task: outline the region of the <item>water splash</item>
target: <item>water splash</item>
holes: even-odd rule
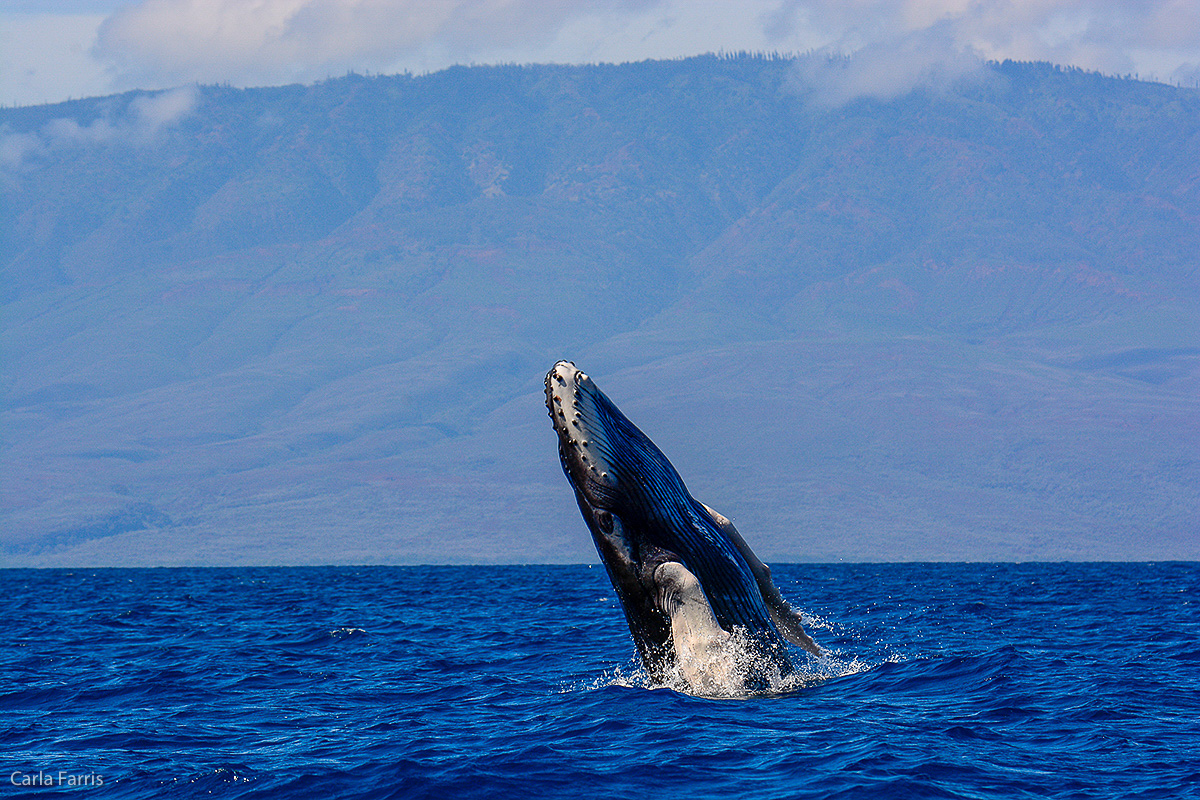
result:
[[[896,663],[903,659],[893,655],[878,662],[867,661],[856,656],[843,656],[840,652],[827,650],[820,658],[807,657],[789,674],[782,674],[777,665],[767,659],[754,647],[748,646],[748,636],[738,641],[732,642],[726,654],[730,661],[724,665],[708,665],[709,682],[697,685],[686,678],[682,667],[675,667],[665,681],[654,681],[637,660],[605,671],[593,679],[564,685],[559,693],[588,692],[614,687],[650,690],[666,689],[691,696],[713,699],[743,699],[787,695],[819,685],[829,680],[866,672],[884,663]],[[765,678],[765,687],[749,689],[739,675],[758,674]]]

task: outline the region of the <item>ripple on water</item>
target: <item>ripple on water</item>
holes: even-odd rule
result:
[[[67,769],[104,775],[104,797],[423,797],[644,796],[697,798],[974,797],[1116,798],[1197,796],[1200,729],[1200,617],[1200,566],[1150,565],[780,565],[774,577],[827,652],[820,659],[797,655],[797,674],[767,696],[701,698],[650,682],[636,663],[625,622],[602,569],[575,567],[9,571],[0,605],[8,627],[0,653],[0,749],[10,770]]]

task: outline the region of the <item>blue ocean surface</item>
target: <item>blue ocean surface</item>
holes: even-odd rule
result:
[[[775,579],[829,654],[817,660],[795,652],[805,681],[782,694],[731,699],[702,698],[647,684],[602,566],[287,568],[0,571],[0,777],[3,797],[87,796],[109,798],[545,798],[1200,798],[1200,564],[1025,564],[777,565]]]

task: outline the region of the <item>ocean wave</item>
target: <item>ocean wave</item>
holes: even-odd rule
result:
[[[770,798],[897,796],[1099,798],[1196,796],[1195,742],[1200,736],[1200,680],[1195,669],[1200,628],[1200,568],[1196,565],[780,565],[774,573],[786,595],[797,600],[825,653],[819,659],[796,654],[796,673],[760,695],[697,696],[651,682],[638,664],[622,614],[611,601],[603,571],[577,567],[27,571],[8,572],[0,610],[9,628],[0,650],[1,774],[102,776],[104,798],[194,797],[479,798],[538,795],[719,798],[750,794]],[[45,797],[45,787],[16,786],[6,796]]]

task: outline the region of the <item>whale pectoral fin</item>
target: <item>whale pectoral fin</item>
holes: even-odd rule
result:
[[[773,621],[783,636],[790,642],[800,647],[815,656],[819,656],[823,653],[820,648],[811,637],[806,634],[802,626],[801,615],[791,608],[787,601],[780,597],[778,606],[768,601],[768,610]]]
[[[718,624],[698,578],[678,561],[666,561],[656,567],[653,574],[660,609],[669,617],[678,668],[690,686],[705,689],[733,685],[732,663],[728,651],[731,635]]]
[[[688,648],[694,647],[703,640],[728,638],[729,634],[718,624],[698,578],[678,561],[666,561],[655,568],[653,576],[658,595],[658,605],[671,621],[672,633],[678,647],[681,639]]]
[[[791,608],[790,604],[784,599],[772,580],[770,568],[755,555],[731,521],[715,510],[701,503],[715,525],[737,549],[749,566],[764,600],[772,621],[786,640],[817,656],[821,656],[821,649],[803,630],[800,614]]]

